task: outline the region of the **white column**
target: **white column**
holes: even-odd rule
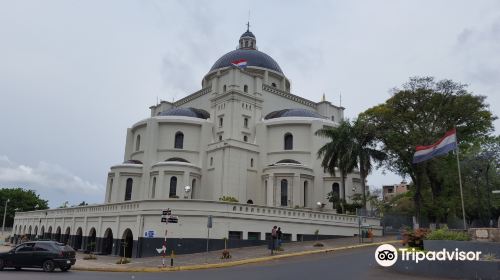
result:
[[[181,184],[181,188],[180,193],[182,193],[182,197],[181,198],[187,197],[189,200],[190,198],[191,191],[189,194],[185,192],[185,186],[190,186],[189,177],[190,172],[189,171],[185,171],[184,174],[183,184]]]
[[[157,198],[155,195],[155,198],[163,199],[168,198],[168,191],[166,195],[165,193],[164,180],[164,171],[160,168],[157,181],[156,189],[157,195],[158,193]]]
[[[295,173],[293,179],[292,189],[290,201],[293,204],[288,206],[293,207],[296,205],[301,205],[300,200],[300,188],[301,190],[300,181],[300,175],[299,173]]]
[[[267,191],[267,206],[274,206],[274,176],[270,174],[267,180],[266,193]]]

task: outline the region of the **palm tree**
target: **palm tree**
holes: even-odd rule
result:
[[[356,166],[356,160],[353,151],[355,147],[353,140],[353,128],[349,120],[345,121],[342,121],[338,127],[328,127],[317,130],[315,135],[328,138],[329,142],[327,143],[318,150],[318,158],[324,157],[323,158],[321,165],[325,170],[333,176],[336,176],[335,170],[337,167],[341,174],[342,199],[345,203],[345,180],[347,176]]]
[[[363,205],[366,210],[366,179],[373,169],[373,161],[383,161],[386,157],[385,153],[376,149],[375,128],[363,120],[358,118],[353,124],[352,128],[355,143],[354,144],[355,148],[353,150],[354,156],[356,159],[356,164],[359,168],[361,182],[361,186],[363,191]]]
[[[342,186],[343,194],[342,198],[345,202],[345,179],[348,173],[352,172],[354,168],[358,167],[360,173],[361,185],[363,193],[363,205],[366,210],[366,179],[373,169],[372,160],[380,161],[385,159],[385,154],[375,148],[375,129],[363,120],[359,119],[352,123],[348,120],[342,121],[338,127],[331,127],[319,129],[316,133],[316,135],[328,138],[329,142],[322,146],[318,152],[318,157],[323,157],[322,163],[322,167],[335,177],[335,168],[339,169],[341,173]]]

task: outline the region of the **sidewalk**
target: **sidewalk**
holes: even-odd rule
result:
[[[316,241],[287,243],[283,244],[284,251],[281,251],[272,256],[266,246],[259,246],[230,249],[231,259],[225,260],[221,260],[222,250],[205,253],[200,253],[181,255],[176,255],[174,259],[174,267],[170,267],[170,255],[165,260],[166,268],[161,268],[162,260],[161,256],[144,258],[130,259],[130,263],[121,265],[116,263],[121,258],[116,256],[96,256],[97,260],[82,260],[86,255],[81,253],[77,253],[77,261],[72,269],[79,270],[106,271],[134,271],[138,272],[184,270],[224,267],[266,261],[287,257],[296,256],[318,252],[325,252],[361,246],[374,246],[381,242],[383,243],[396,240],[395,236],[388,236],[384,237],[375,237],[373,243],[366,243],[360,244],[357,237],[349,237],[326,240],[320,240],[319,242],[324,244],[324,247],[314,247],[313,245]]]

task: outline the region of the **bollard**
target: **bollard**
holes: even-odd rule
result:
[[[171,253],[170,258],[171,256],[170,262],[170,266],[173,267],[174,263],[174,250],[172,250]]]

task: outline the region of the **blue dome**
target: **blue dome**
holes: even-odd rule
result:
[[[295,109],[285,109],[277,111],[274,111],[266,115],[264,119],[268,120],[269,119],[279,118],[284,117],[302,117],[319,118],[324,119],[326,118],[317,113],[313,111],[305,109],[297,108]]]
[[[214,64],[209,71],[226,67],[231,66],[233,61],[243,59],[247,60],[247,66],[252,66],[266,68],[277,72],[283,74],[282,70],[276,61],[268,55],[264,53],[254,49],[237,49],[226,54],[219,58]]]
[[[189,107],[190,108],[179,107],[175,107],[177,108],[172,108],[167,110],[160,113],[159,112],[159,116],[182,116],[191,117],[195,118],[206,119],[210,118],[210,114],[207,111],[200,109]]]

